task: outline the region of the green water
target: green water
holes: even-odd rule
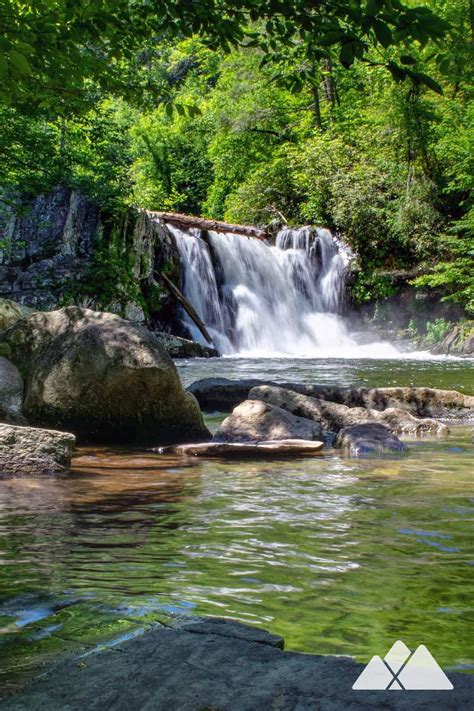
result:
[[[81,450],[74,462],[73,474],[66,478],[20,479],[0,482],[0,689],[12,691],[42,665],[65,653],[83,651],[134,634],[174,615],[204,614],[232,617],[284,635],[287,648],[309,652],[347,654],[365,662],[374,653],[384,654],[397,638],[412,647],[424,642],[444,668],[474,670],[474,476],[470,427],[455,424],[448,440],[412,440],[407,456],[346,460],[330,449],[322,456],[293,460],[230,462],[187,460],[129,451]],[[471,393],[469,364],[448,366],[446,381],[460,380]],[[200,369],[201,378],[208,367],[203,361],[180,367]],[[325,363],[326,381],[338,382],[336,366],[331,376]],[[308,365],[307,380],[315,373],[315,363]],[[442,363],[433,366],[443,382]]]

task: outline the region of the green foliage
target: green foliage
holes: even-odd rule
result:
[[[87,262],[83,271],[70,281],[63,300],[65,304],[72,303],[103,310],[109,310],[113,307],[123,315],[127,304],[134,303],[143,306],[143,298],[133,271],[132,254],[121,243],[120,234],[112,231],[107,240],[103,238],[96,248],[91,259]]]
[[[7,0],[0,12],[0,26],[5,35],[0,43],[0,182],[3,200],[19,192],[38,193],[60,183],[91,195],[111,214],[129,205],[199,214],[233,221],[265,224],[272,221],[325,224],[340,232],[359,254],[360,269],[352,292],[358,301],[389,295],[391,284],[373,272],[422,264],[428,273],[414,282],[421,287],[439,286],[468,309],[473,308],[472,255],[466,224],[472,183],[472,106],[470,102],[470,17],[468,0],[427,0],[420,6],[413,2],[313,3],[260,0],[184,3],[173,0],[140,4],[130,0],[91,0],[85,4],[60,0],[29,3]],[[107,252],[106,244],[89,282],[104,279],[103,289],[113,290],[112,281],[128,282],[118,254]]]
[[[426,338],[425,340],[427,344],[433,345],[442,341],[450,327],[450,323],[443,318],[439,318],[432,321],[428,321],[426,324]]]

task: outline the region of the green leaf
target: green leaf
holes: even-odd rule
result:
[[[407,65],[414,65],[418,62],[415,61],[417,60],[412,57],[408,55],[401,55],[400,58],[401,63]]]
[[[349,68],[353,64],[355,55],[355,48],[353,43],[347,43],[342,46],[339,54],[339,58],[341,63],[344,67]]]
[[[385,48],[389,47],[393,43],[393,38],[392,33],[389,27],[383,22],[374,18],[373,25],[374,32],[379,43]]]
[[[32,71],[29,63],[25,56],[13,48],[9,53],[9,60],[20,73],[24,75],[30,75]]]
[[[443,90],[440,84],[433,79],[433,78],[428,75],[424,73],[417,72],[415,75],[419,81],[432,90],[441,95],[443,95]]]

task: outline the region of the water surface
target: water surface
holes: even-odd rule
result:
[[[382,654],[400,637],[410,648],[424,642],[445,668],[474,669],[474,484],[471,430],[467,425],[454,425],[449,439],[411,441],[408,455],[349,460],[329,449],[323,456],[290,460],[230,462],[188,459],[122,450],[80,449],[71,475],[61,478],[25,478],[0,482],[0,687],[8,692],[44,663],[67,651],[88,653],[98,644],[110,644],[177,615],[199,614],[225,616],[264,627],[285,637],[287,648],[316,653],[347,654],[365,662],[374,653]],[[462,361],[420,363],[261,361],[217,360],[183,362],[179,367],[185,382],[206,375],[250,376],[309,382],[436,385],[473,391],[469,363]]]

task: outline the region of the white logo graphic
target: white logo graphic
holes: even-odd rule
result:
[[[453,685],[429,651],[426,646],[420,644],[414,653],[401,641],[397,641],[382,660],[378,655],[374,655],[363,671],[352,686],[353,690],[453,690]]]

